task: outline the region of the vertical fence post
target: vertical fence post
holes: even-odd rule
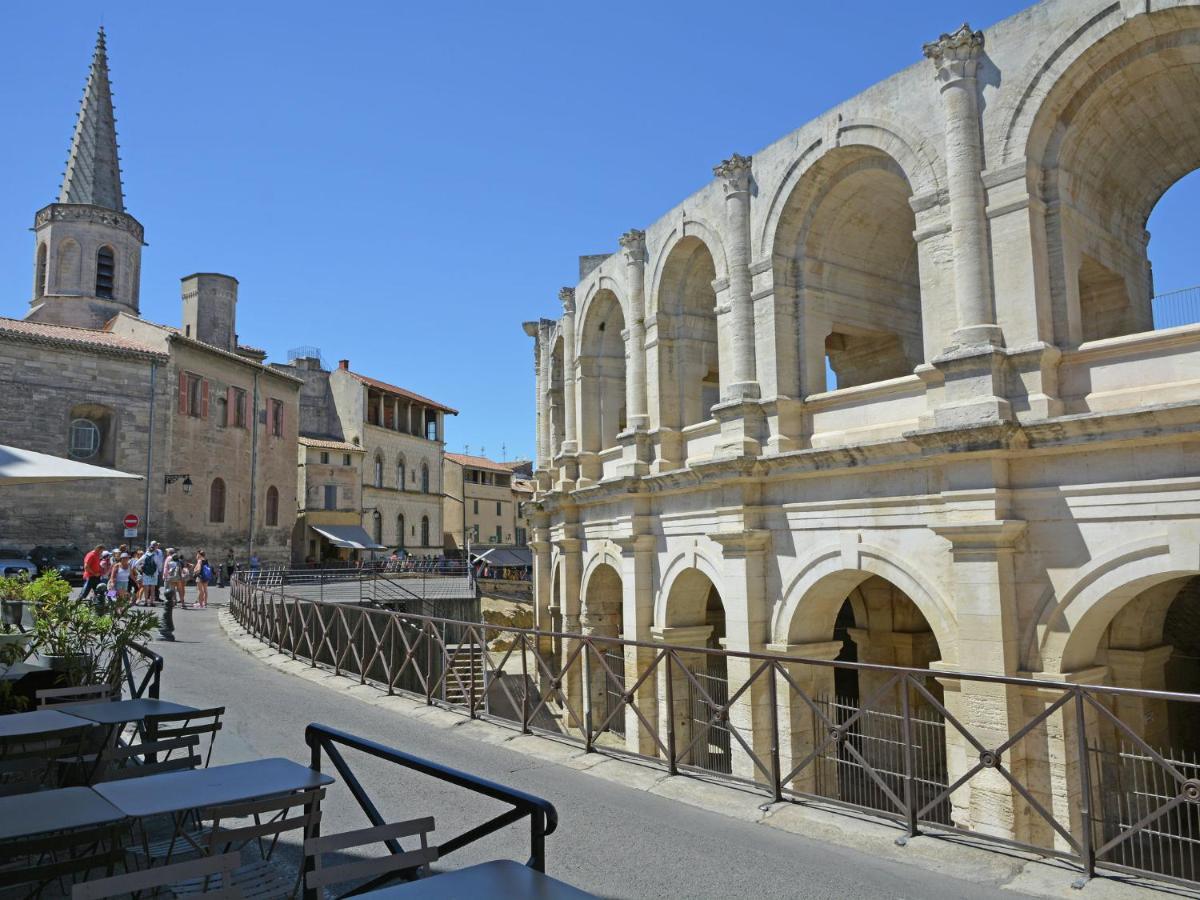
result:
[[[905,673],[901,680],[902,722],[902,734],[904,761],[904,803],[909,837],[918,836],[918,810],[916,805],[918,801],[914,786],[913,744],[911,726],[911,710],[909,685],[910,673]]]
[[[667,715],[667,736],[668,764],[669,774],[678,775],[676,752],[675,718],[672,663],[672,653],[668,648],[662,657],[666,665],[665,686],[665,700]]]
[[[476,643],[479,638],[473,627],[468,629],[467,635],[468,639],[468,668],[470,675],[468,694],[469,707],[468,712],[470,718],[476,718],[476,678],[475,661]]]
[[[425,624],[426,642],[426,699],[427,705],[432,705],[433,693],[433,623],[427,620]]]
[[[582,637],[583,645],[581,653],[582,685],[582,691],[581,698],[584,714],[583,718],[585,743],[585,752],[593,752],[593,698],[591,690],[591,667],[590,652],[592,645],[588,637]]]
[[[1078,745],[1080,780],[1082,794],[1080,812],[1082,832],[1080,843],[1081,859],[1084,869],[1083,879],[1075,885],[1082,888],[1082,882],[1093,878],[1095,873],[1095,855],[1093,843],[1091,806],[1093,798],[1092,793],[1089,751],[1087,739],[1086,719],[1084,705],[1085,701],[1083,691],[1079,686],[1075,686],[1076,727],[1078,735]]]
[[[529,680],[527,668],[527,643],[529,635],[521,632],[520,636],[521,644],[521,672],[522,676],[521,693],[521,715],[522,733],[529,734],[529,705],[528,701],[529,685]]]
[[[772,661],[768,671],[769,700],[771,712],[771,724],[770,747],[774,797],[775,802],[783,801],[782,788],[782,780],[780,753],[778,701],[777,674],[778,662]]]

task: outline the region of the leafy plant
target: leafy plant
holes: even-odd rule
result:
[[[112,683],[121,677],[121,656],[129,644],[146,640],[157,623],[157,617],[151,613],[134,609],[128,599],[115,601],[106,611],[99,611],[88,602],[70,597],[70,586],[58,573],[50,571],[27,585],[24,593],[25,599],[37,603],[33,615],[34,646],[41,655],[55,658],[69,685]]]
[[[10,634],[19,632],[18,624],[22,620],[24,591],[29,582],[26,576],[14,576],[0,577],[0,634]]]

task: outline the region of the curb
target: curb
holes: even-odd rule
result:
[[[270,667],[435,728],[456,729],[459,734],[486,743],[504,746],[531,758],[562,765],[618,784],[715,813],[832,844],[973,883],[989,885],[1029,896],[1068,898],[1144,898],[1167,891],[1176,896],[1200,898],[1200,891],[1166,885],[1139,877],[1099,874],[1081,889],[1071,887],[1080,871],[1066,862],[1001,847],[965,836],[917,836],[901,847],[895,841],[903,833],[893,825],[864,813],[823,807],[810,802],[775,802],[758,793],[689,776],[672,776],[658,766],[586,752],[578,746],[540,735],[526,733],[385,691],[372,683],[363,684],[276,651],[242,628],[224,606],[218,612],[219,625],[233,644]]]

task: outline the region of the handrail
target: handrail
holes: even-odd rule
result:
[[[145,696],[148,688],[150,698],[159,700],[161,676],[164,664],[163,657],[140,643],[130,642],[121,652],[121,662],[130,696],[135,699]],[[130,650],[149,660],[150,664],[140,682],[135,684],[132,662],[129,654]]]
[[[512,809],[438,845],[438,857],[442,858],[504,827],[528,816],[530,820],[530,857],[526,865],[540,872],[545,872],[545,838],[556,830],[559,816],[553,804],[544,799],[346,732],[326,725],[312,723],[305,728],[305,740],[311,751],[311,768],[321,772],[322,751],[327,755],[373,825],[384,825],[385,821],[335,745],[341,745],[512,805]],[[397,841],[386,841],[391,854],[404,852]]]

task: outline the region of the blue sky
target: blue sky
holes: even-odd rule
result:
[[[23,316],[31,289],[32,213],[55,197],[101,11],[108,34],[128,209],[147,227],[142,282],[142,315],[170,323],[179,321],[179,277],[195,271],[222,271],[240,279],[239,333],[278,360],[296,345],[317,345],[331,364],[347,356],[356,370],[409,387],[462,410],[446,427],[449,449],[527,457],[533,449],[532,341],[520,331],[522,320],[558,314],[558,286],[575,283],[578,254],[615,251],[617,235],[656,218],[711,178],[711,166],[734,151],[751,154],[829,107],[919,59],[921,44],[965,20],[983,28],[1027,5],[1026,0],[816,3],[779,2],[507,3],[118,3],[12,4],[6,10],[6,52],[0,56],[0,117],[10,125],[0,146],[0,315]],[[1200,181],[1192,175],[1168,194],[1150,222],[1157,285],[1162,291],[1197,283],[1188,244]]]

